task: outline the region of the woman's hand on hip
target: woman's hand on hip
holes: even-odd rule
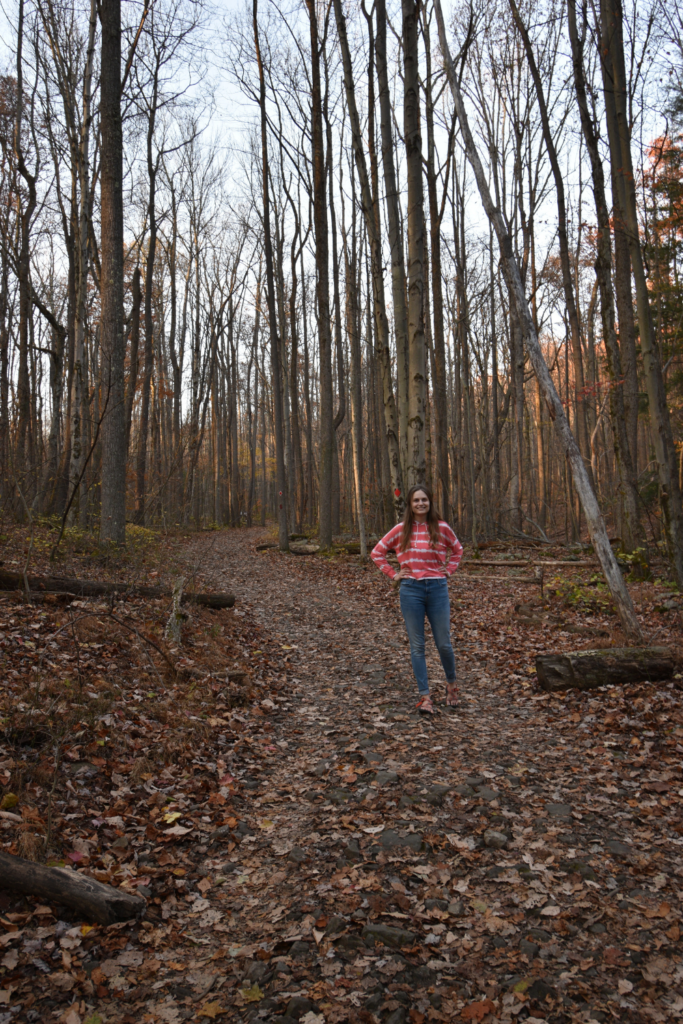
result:
[[[402,569],[397,572],[393,578],[393,582],[399,582],[404,579],[408,579],[412,578],[411,573],[406,569]]]

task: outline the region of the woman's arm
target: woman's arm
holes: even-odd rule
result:
[[[392,579],[397,575],[396,571],[387,560],[386,556],[389,551],[395,551],[398,545],[399,540],[402,528],[402,524],[399,523],[381,539],[370,553],[370,557],[383,573]]]
[[[444,566],[444,572],[450,576],[457,570],[463,553],[463,548],[452,529],[445,523],[441,525],[441,533],[447,548],[450,554],[448,564]]]

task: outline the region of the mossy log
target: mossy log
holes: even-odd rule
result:
[[[0,887],[17,896],[34,896],[69,907],[86,919],[107,925],[141,916],[146,906],[143,898],[99,882],[75,870],[43,866],[0,851]]]
[[[69,595],[76,597],[102,597],[114,594],[126,596],[155,599],[172,597],[172,592],[161,587],[142,586],[134,584],[106,582],[57,577],[44,577],[28,576],[29,592],[39,594],[51,593]],[[226,593],[196,593],[188,591],[182,594],[182,603],[193,603],[214,609],[231,608],[235,602],[234,595]],[[11,591],[23,591],[25,587],[24,575],[17,573],[12,573],[0,568],[0,590]]]
[[[670,679],[674,672],[674,659],[670,650],[663,647],[654,647],[610,648],[538,655],[536,659],[536,672],[540,687],[545,691],[554,692],[572,688],[587,690],[608,686]]]

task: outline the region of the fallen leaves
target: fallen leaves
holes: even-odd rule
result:
[[[594,694],[531,695],[526,669],[538,634],[515,625],[498,636],[505,603],[482,605],[482,584],[454,581],[452,591],[457,640],[465,701],[456,714],[426,722],[412,714],[412,681],[394,599],[371,572],[343,562],[292,564],[282,555],[252,557],[238,532],[219,535],[221,562],[245,581],[244,617],[197,612],[183,650],[187,668],[249,657],[254,688],[246,697],[214,672],[161,692],[124,685],[97,720],[96,740],[74,738],[65,753],[65,787],[57,786],[59,859],[78,851],[78,868],[148,896],[147,917],[138,928],[72,930],[49,911],[3,918],[6,970],[29,972],[7,1005],[19,1005],[30,985],[67,1005],[79,1005],[88,979],[108,1021],[131,1020],[242,1019],[268,999],[271,1014],[285,1016],[291,998],[308,1000],[296,1010],[304,1024],[337,1024],[355,1013],[361,1022],[399,1010],[399,993],[410,993],[410,1023],[517,1015],[522,1005],[528,1021],[554,1020],[563,993],[568,1017],[599,1005],[627,1024],[637,1024],[626,1007],[647,991],[652,1007],[671,1020],[677,964],[669,949],[679,940],[676,860],[679,812],[672,795],[681,785],[673,732],[679,714],[673,694],[651,688]],[[21,794],[21,822],[29,803],[14,781],[15,752],[0,749],[0,782]],[[44,799],[32,781],[29,799],[45,820]],[[499,850],[485,844],[492,830],[506,841]],[[85,973],[78,966],[91,957],[99,964]],[[12,838],[15,823],[4,820],[5,836]],[[263,601],[256,618],[247,601]],[[399,947],[394,932],[411,938]]]
[[[197,1017],[205,1017],[213,1020],[227,1011],[221,1006],[218,1000],[214,1001],[206,1002],[204,1004],[197,1012]]]
[[[251,985],[251,986],[240,989],[238,995],[238,999],[241,1004],[246,1004],[261,1001],[264,997],[264,993],[256,982]]]
[[[164,830],[164,835],[167,836],[181,837],[186,835],[192,832],[194,830],[190,827],[176,825],[171,828]]]
[[[474,1001],[462,1009],[461,1014],[462,1019],[472,1021],[483,1021],[484,1017],[495,1012],[495,1004],[489,999],[481,1001]]]
[[[16,968],[19,960],[19,954],[16,949],[12,950],[5,954],[0,962],[7,970],[12,971]]]

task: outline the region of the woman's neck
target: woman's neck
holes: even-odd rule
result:
[[[427,521],[427,513],[420,514],[414,513],[414,521],[419,524],[425,524]]]

